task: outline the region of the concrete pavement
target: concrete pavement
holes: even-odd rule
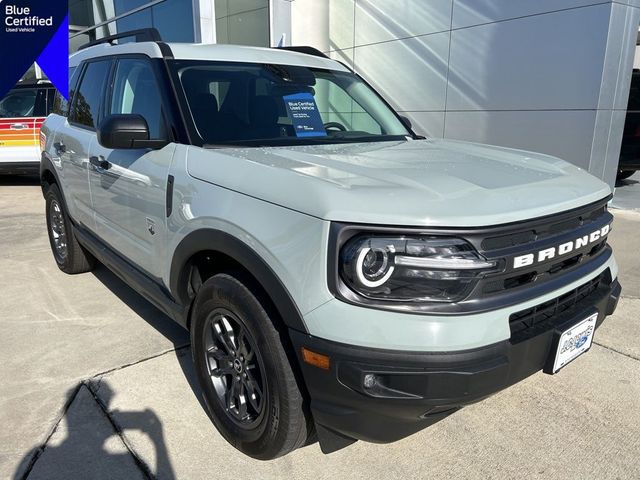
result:
[[[617,212],[611,241],[616,250],[625,295],[616,314],[597,331],[593,350],[555,376],[539,374],[478,404],[466,408],[432,427],[392,445],[357,444],[325,457],[314,444],[273,462],[257,462],[232,449],[214,429],[200,403],[185,333],[103,267],[92,274],[67,276],[57,270],[50,253],[44,225],[44,204],[36,183],[0,180],[0,320],[4,345],[0,356],[0,478],[189,478],[364,478],[638,478],[640,474],[640,339],[640,279],[637,250],[640,214]]]
[[[615,194],[611,205],[615,208],[627,210],[634,210],[640,213],[640,170],[627,179],[621,180],[616,183]]]

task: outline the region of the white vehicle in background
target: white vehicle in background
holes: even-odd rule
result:
[[[40,128],[46,117],[51,112],[55,96],[55,90],[50,82],[44,80],[19,84],[0,100],[0,174],[39,174],[40,158]]]

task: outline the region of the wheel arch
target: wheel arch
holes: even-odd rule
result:
[[[39,178],[40,176],[40,183],[42,188],[43,196],[46,192],[46,190],[51,184],[56,184],[60,187],[60,182],[55,168],[51,160],[47,154],[44,151],[41,156],[40,171]]]
[[[222,231],[213,229],[199,229],[188,234],[178,245],[174,253],[171,264],[169,285],[171,293],[178,302],[185,306],[190,306],[197,292],[197,288],[193,288],[192,279],[197,262],[204,256],[213,256],[213,262],[228,259],[241,267],[253,279],[269,298],[285,326],[308,334],[301,314],[289,292],[272,268],[249,246],[236,237]]]

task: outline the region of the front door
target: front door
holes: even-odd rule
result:
[[[119,253],[153,277],[158,278],[162,276],[160,257],[163,253],[164,241],[166,237],[166,192],[169,170],[175,149],[175,144],[171,144],[160,150],[140,149],[107,149],[95,142],[91,154],[94,160],[90,173],[91,192],[98,236]],[[111,98],[106,107],[107,114],[141,114],[149,125],[150,139],[162,139],[168,136],[162,98],[151,62],[144,58],[122,58],[117,61]],[[95,165],[101,162],[106,168]]]
[[[112,63],[109,59],[89,62],[83,70],[77,90],[73,95],[73,101],[67,119],[56,135],[54,146],[57,154],[61,160],[61,174],[64,178],[64,182],[67,186],[65,198],[72,217],[92,230],[96,230],[89,188],[89,162],[90,150],[96,138],[96,129],[101,119],[103,100]]]

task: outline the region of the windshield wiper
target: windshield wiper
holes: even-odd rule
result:
[[[268,139],[251,139],[233,143],[205,143],[202,148],[211,149],[240,148],[288,147],[293,146],[323,145],[336,144],[365,143],[395,141],[407,141],[406,137],[402,135],[366,135],[368,136],[350,137],[329,136],[323,137],[279,137]]]

